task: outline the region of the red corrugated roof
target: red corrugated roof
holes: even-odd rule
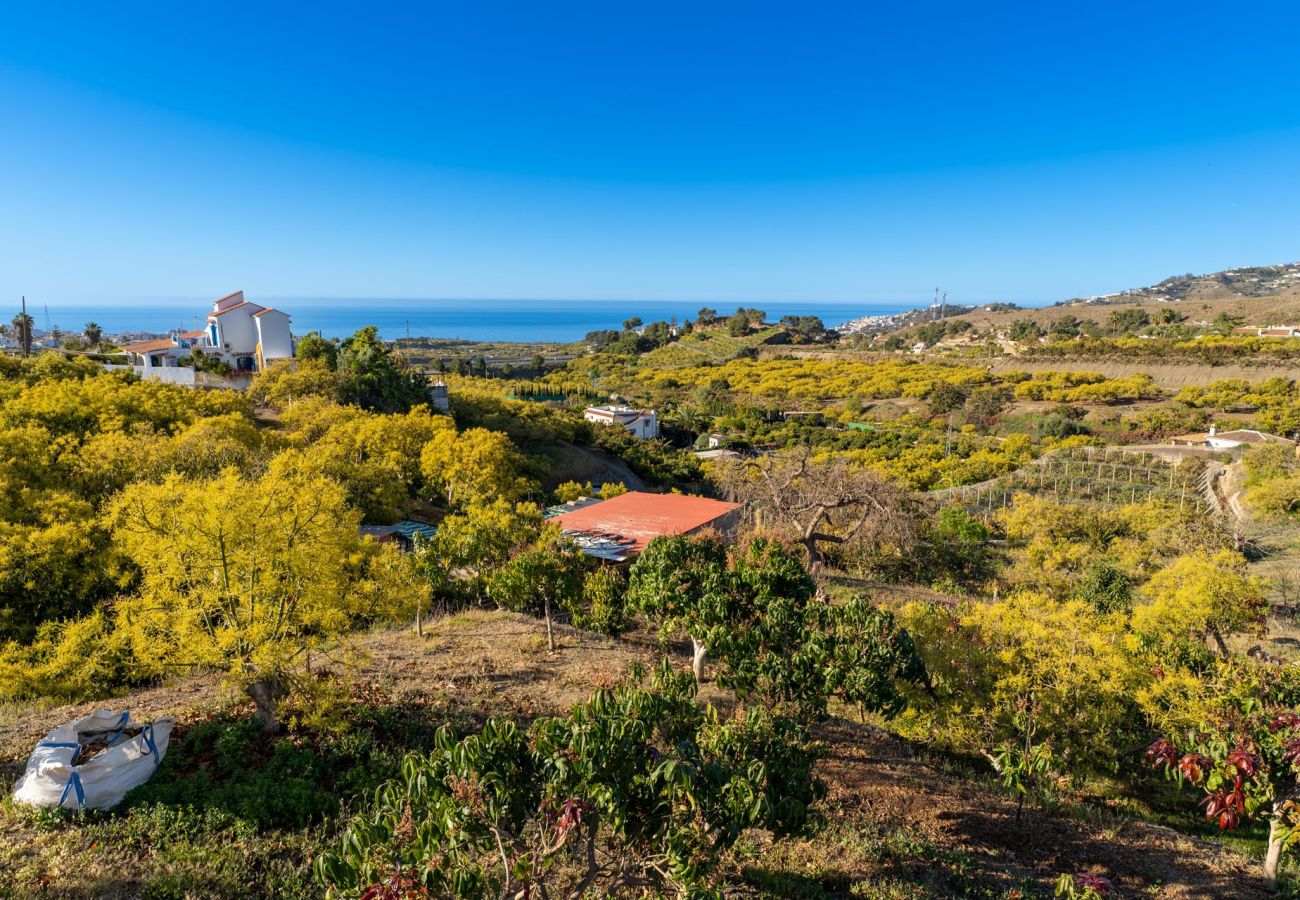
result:
[[[630,492],[598,503],[561,514],[549,520],[565,530],[623,536],[635,542],[634,550],[639,553],[653,537],[687,533],[704,527],[739,508],[739,505],[701,497],[675,494],[654,494],[642,492]]]

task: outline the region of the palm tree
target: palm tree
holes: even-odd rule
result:
[[[712,418],[699,408],[692,406],[679,406],[664,416],[664,423],[670,427],[689,434],[692,440],[698,435],[710,428],[712,424]]]
[[[83,329],[83,335],[88,344],[92,346],[98,346],[103,338],[102,328],[96,323],[92,321],[86,323]]]
[[[16,338],[25,356],[30,354],[33,341],[33,333],[34,321],[31,316],[25,313],[20,313],[13,318],[12,323]]]

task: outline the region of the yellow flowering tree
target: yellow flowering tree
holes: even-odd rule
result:
[[[344,488],[320,476],[296,476],[274,471],[254,480],[229,470],[212,479],[190,481],[173,474],[159,483],[132,485],[115,502],[110,513],[116,540],[141,571],[138,593],[116,604],[116,626],[128,636],[137,664],[160,674],[176,664],[224,669],[257,704],[257,717],[269,731],[277,728],[276,706],[289,690],[305,652],[363,624],[411,614],[422,603],[425,589],[396,550],[362,539],[358,532],[359,514],[348,505]]]

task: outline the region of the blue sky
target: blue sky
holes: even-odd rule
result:
[[[938,284],[955,300],[1047,301],[1147,284],[1170,274],[1300,258],[1300,69],[1294,62],[1300,5],[1117,3],[947,4],[704,2],[362,3],[0,4],[0,305],[22,293],[36,302],[202,299],[243,287],[251,296],[697,299],[736,302],[788,299],[864,301],[925,300]]]

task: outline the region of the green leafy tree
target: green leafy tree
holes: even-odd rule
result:
[[[627,597],[629,605],[649,617],[659,630],[661,638],[666,639],[675,634],[686,633],[693,645],[693,672],[698,683],[703,681],[708,637],[714,628],[727,623],[727,553],[720,541],[711,538],[657,537],[650,542],[631,567]]]
[[[611,566],[598,566],[587,573],[582,586],[581,603],[571,610],[573,622],[577,627],[610,635],[620,634],[627,626],[626,592],[627,580],[621,569]]]
[[[674,674],[665,661],[649,686],[634,682],[596,694],[565,716],[540,719],[526,730],[510,721],[490,721],[479,734],[456,741],[447,728],[440,730],[431,755],[407,757],[400,778],[378,790],[374,804],[354,819],[335,849],[318,857],[314,871],[330,896],[404,896],[418,891],[440,897],[614,896],[630,889],[694,898],[721,897],[714,879],[717,863],[747,828],[764,828],[783,835],[802,826],[825,789],[812,772],[818,754],[805,727],[756,707],[724,722],[696,702],[691,676]],[[553,865],[563,855],[571,864]]]
[[[338,360],[338,348],[334,342],[323,338],[320,334],[311,333],[298,340],[295,350],[295,356],[298,360],[320,362],[329,370],[336,370]]]
[[[544,530],[540,538],[504,563],[489,579],[488,595],[502,607],[543,617],[546,625],[548,650],[553,653],[556,649],[553,625],[554,610],[574,608],[581,598],[587,569],[586,558],[572,541],[552,525]]]
[[[351,337],[343,341],[338,350],[337,370],[342,379],[342,394],[346,400],[368,409],[384,412],[404,412],[428,400],[428,386],[424,376],[411,370],[379,339],[377,329],[372,325],[359,330]]]
[[[958,385],[946,382],[940,382],[935,385],[927,395],[926,399],[931,415],[944,415],[959,409],[963,406],[966,400],[966,392]]]
[[[1101,613],[1127,612],[1132,607],[1133,580],[1125,571],[1109,560],[1101,560],[1090,566],[1080,583],[1076,595]]]
[[[1133,334],[1145,328],[1151,323],[1147,314],[1139,308],[1134,307],[1114,310],[1108,315],[1108,323],[1111,334],[1116,336]]]
[[[86,323],[83,329],[83,336],[87,344],[93,347],[99,345],[103,338],[103,332],[101,327],[96,323],[92,321]]]
[[[1013,340],[1019,342],[1030,342],[1035,341],[1042,336],[1042,330],[1036,321],[1026,319],[1012,321],[1009,331],[1009,337]]]
[[[825,716],[830,699],[838,698],[869,711],[895,714],[904,707],[898,683],[906,681],[926,682],[926,672],[908,633],[896,627],[891,616],[858,597],[838,608],[816,597],[816,586],[801,562],[778,543],[755,539],[728,565],[725,551],[716,540],[663,536],[653,539],[630,570],[627,603],[656,622],[664,639],[685,632],[694,646],[693,672],[701,680],[706,653],[716,657],[720,683],[743,698],[752,698],[810,719]]]

